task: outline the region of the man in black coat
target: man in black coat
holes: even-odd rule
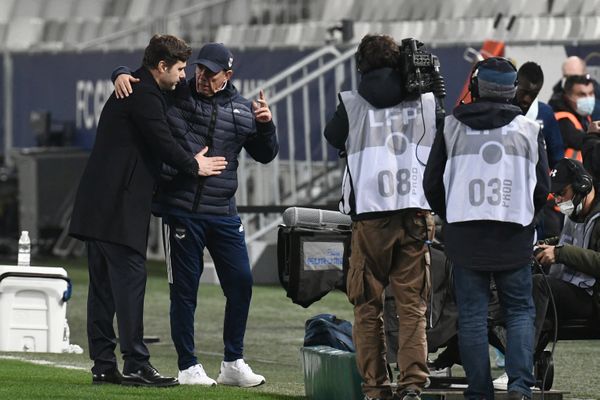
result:
[[[201,152],[194,157],[183,150],[172,137],[166,119],[166,106],[162,91],[173,90],[180,79],[185,78],[184,68],[192,50],[184,41],[170,35],[154,35],[145,51],[143,66],[134,73],[141,81],[137,92],[124,101],[118,101],[113,93],[104,107],[99,121],[95,143],[79,186],[71,220],[70,235],[87,242],[90,281],[88,299],[88,317],[87,328],[94,383],[110,383],[159,387],[179,384],[175,378],[161,376],[149,362],[149,353],[143,341],[143,309],[146,279],[145,258],[153,192],[160,168],[163,161],[191,176],[218,174],[225,164],[223,157],[205,158]],[[113,321],[116,312],[120,345],[124,360],[123,375],[119,372],[114,352],[116,343]]]

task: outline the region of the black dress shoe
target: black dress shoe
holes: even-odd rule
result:
[[[151,364],[146,364],[136,371],[131,373],[125,374],[123,376],[122,384],[129,386],[165,387],[175,386],[179,384],[178,380],[173,377],[168,377],[162,376]]]
[[[110,370],[103,373],[97,374],[93,374],[92,379],[92,384],[116,384],[118,385],[122,383],[123,377],[122,373],[117,369],[113,369],[115,370]]]

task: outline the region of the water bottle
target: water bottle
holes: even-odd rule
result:
[[[19,241],[18,246],[18,266],[30,266],[31,244],[29,236],[28,231],[22,231]]]
[[[66,349],[68,350],[70,342],[70,330],[68,322],[68,321],[65,317],[64,323],[63,334],[63,351],[65,351],[64,349]]]

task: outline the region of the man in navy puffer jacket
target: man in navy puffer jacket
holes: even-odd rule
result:
[[[242,97],[230,81],[233,74],[233,54],[221,43],[208,43],[199,50],[198,58],[191,63],[196,65],[195,78],[179,84],[171,96],[167,96],[168,106],[167,116],[174,136],[191,154],[202,152],[216,163],[224,157],[227,163],[220,174],[201,179],[189,178],[166,167],[168,178],[161,182],[155,197],[154,212],[162,217],[171,301],[170,317],[172,338],[178,354],[179,380],[181,384],[215,385],[216,383],[246,387],[261,385],[266,378],[253,372],[243,359],[243,343],[252,291],[252,277],[242,224],[235,205],[237,185],[238,154],[244,149],[258,162],[267,163],[274,159],[279,149],[275,126],[263,92],[255,102]],[[208,376],[195,356],[194,335],[194,316],[199,282],[203,269],[203,253],[205,246],[211,254],[226,300],[223,334],[224,346],[224,359],[216,382]],[[131,93],[134,80],[126,67],[119,67],[113,74],[117,95],[123,97]]]

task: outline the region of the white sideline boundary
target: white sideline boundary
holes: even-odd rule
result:
[[[28,359],[23,357],[13,356],[0,355],[0,360],[13,360],[25,362],[38,365],[45,365],[60,368],[73,370],[77,370],[89,372],[89,368],[85,368],[72,365],[57,363],[46,360],[36,360]]]

